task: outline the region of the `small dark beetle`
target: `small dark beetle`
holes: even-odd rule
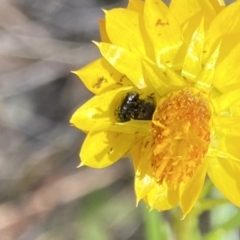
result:
[[[124,122],[132,120],[130,119],[139,120],[151,120],[155,109],[156,108],[154,99],[152,95],[149,96],[145,99],[140,99],[139,97],[139,93],[135,92],[128,92],[122,102],[120,106],[117,110],[118,120],[120,122]]]

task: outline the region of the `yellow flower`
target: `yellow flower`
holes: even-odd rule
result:
[[[170,209],[179,204],[185,216],[189,213],[200,194],[207,174],[218,189],[233,203],[240,207],[240,66],[240,0],[228,6],[221,0],[172,0],[169,7],[159,0],[130,0],[126,9],[121,8],[105,11],[105,20],[100,21],[101,42],[96,44],[103,57],[76,72],[87,88],[96,95],[77,110],[73,115],[70,122],[76,127],[88,134],[81,149],[80,156],[83,165],[96,168],[106,167],[118,160],[126,154],[131,153],[135,171],[135,189],[138,203],[142,198],[152,209],[163,210]],[[155,110],[152,116],[148,109],[154,106]]]

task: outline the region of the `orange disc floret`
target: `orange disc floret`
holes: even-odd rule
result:
[[[167,183],[177,187],[182,182],[184,182],[193,176],[197,168],[201,163],[208,150],[208,148],[210,141],[210,132],[211,110],[207,99],[203,94],[190,88],[185,88],[181,90],[173,92],[160,100],[154,114],[152,122],[152,133],[153,139],[151,163],[156,181],[161,185],[164,181]]]

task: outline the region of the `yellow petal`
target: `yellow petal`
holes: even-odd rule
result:
[[[164,75],[168,78],[168,84],[172,86],[181,87],[186,86],[186,84],[185,80],[181,77],[174,71],[171,69],[167,67],[166,67],[164,71],[163,70]]]
[[[239,106],[240,100],[240,89],[237,89],[228,93],[223,94],[219,97],[217,97],[211,100],[212,103],[214,107],[215,111],[218,115],[222,112],[224,111],[229,112],[229,109],[236,104],[238,106]]]
[[[211,49],[215,49],[214,48],[221,38],[224,37],[222,44],[221,51],[221,56],[220,54],[221,59],[224,59],[226,54],[229,52],[236,43],[239,43],[240,37],[240,3],[239,1],[229,5],[217,15],[215,19],[213,20],[211,24],[207,35],[206,36],[205,55],[206,59],[211,53]]]
[[[175,90],[186,85],[185,81],[177,74],[173,71],[167,67],[163,70],[159,69],[155,64],[147,62],[148,61],[143,61],[142,64],[143,68],[142,68],[145,81],[147,84],[149,91],[156,91],[159,96],[162,96],[166,94],[171,91]]]
[[[239,66],[240,58],[240,43],[233,47],[230,52],[221,63],[216,66],[215,73],[213,81],[214,86],[219,90],[222,92],[226,92],[234,90],[240,88],[240,80],[239,82],[240,76],[240,70]],[[231,42],[229,42],[229,45],[231,45]],[[240,9],[239,7],[239,11],[240,13]],[[240,24],[239,27],[240,29]]]
[[[133,84],[140,89],[147,87],[143,78],[142,73],[141,58],[136,55],[133,53],[127,50],[114,45],[109,44],[105,43],[96,43],[101,53],[106,60],[115,68],[120,72],[125,75],[126,75]]]
[[[199,166],[196,172],[192,178],[185,184],[182,184],[180,192],[180,204],[183,214],[183,218],[190,212],[195,203],[199,197],[203,187],[206,174],[207,164],[206,158],[201,166]]]
[[[213,35],[209,40],[213,41],[216,40],[220,37],[230,33],[239,32],[240,20],[239,9],[240,11],[240,3],[238,2],[236,2],[231,4],[218,14],[212,23],[209,30],[209,38],[211,34],[212,35]],[[227,21],[227,19],[231,19],[231,21]]]
[[[144,17],[145,27],[149,37],[152,42],[155,52],[156,59],[158,67],[163,67],[166,65],[172,68],[174,59],[182,43],[181,31],[178,23],[176,19],[169,10],[168,7],[161,1],[149,0],[145,2],[144,9]]]
[[[151,127],[151,121],[139,120],[130,120],[132,121],[124,122],[117,122],[108,129],[115,132],[120,132],[125,133],[132,134],[136,136],[146,136],[150,134],[150,129],[151,131],[150,125]]]
[[[227,150],[225,150],[230,156],[228,158],[229,160],[233,160],[239,162],[240,160],[240,155],[239,146],[240,145],[236,144],[240,142],[240,140],[239,136],[226,136],[222,138],[224,140],[224,144],[226,148],[225,149]]]
[[[240,136],[240,117],[231,117],[225,116],[227,117],[221,116],[217,116],[219,117],[215,117],[213,123],[216,133],[220,135],[231,136]]]
[[[135,157],[139,156],[141,160],[135,160],[136,175],[135,178],[135,190],[137,198],[137,203],[143,198],[152,209],[162,210],[166,210],[174,207],[178,203],[179,197],[179,190],[172,188],[166,184],[160,185],[155,181],[151,165],[152,147],[152,141],[150,137],[146,137],[141,145],[139,142],[138,150],[141,147],[140,155],[135,152]]]
[[[115,110],[117,107],[117,103],[119,100],[120,96],[130,89],[129,87],[124,87],[126,88],[121,88],[103,93],[104,94],[97,95],[92,98],[87,102],[80,107],[72,116],[70,122],[72,124],[76,127],[82,130],[87,132],[95,130],[105,129],[112,125],[116,122]]]
[[[175,0],[171,0],[169,8],[170,10],[178,20],[179,24],[182,24],[189,19],[189,18],[197,13],[202,10],[198,0],[181,0],[183,1]]]
[[[144,44],[141,32],[140,30],[139,15],[137,12],[119,8],[120,9],[114,9],[106,12],[106,27],[108,35],[110,39],[113,44],[131,51],[139,55],[139,56],[144,55],[146,55],[145,50]]]
[[[100,19],[99,22],[99,27],[101,39],[102,42],[111,43],[111,42],[108,36],[106,29],[106,20],[104,19]]]
[[[219,44],[206,63],[203,67],[202,71],[201,71],[197,77],[197,87],[205,92],[207,92],[211,90],[213,78],[214,76],[216,63],[218,59],[220,47],[220,44]]]
[[[138,12],[139,13],[143,13],[144,6],[144,2],[140,0],[129,0],[128,4],[127,9]]]
[[[182,71],[181,75],[185,77],[186,79],[190,80],[194,80],[200,71],[202,67],[202,57],[204,42],[204,25],[203,18],[199,26],[193,34],[191,41],[188,48],[186,56],[184,60]]]
[[[188,20],[193,16],[200,12],[204,12],[205,16],[205,18],[214,18],[215,16],[215,12],[212,5],[206,0],[180,0],[182,1],[176,0],[172,0],[169,7],[171,12],[172,12],[177,19],[180,24],[182,24]],[[195,24],[200,24],[198,23],[197,23]]]
[[[225,1],[223,0],[210,0],[210,2],[214,8],[216,12],[217,13],[218,13],[223,10],[226,6]]]
[[[131,151],[131,158],[132,158],[135,171],[137,170],[138,165],[141,158],[141,150],[145,137],[140,137],[136,139],[135,143],[132,148]]]
[[[120,73],[113,67],[103,58],[101,58],[97,60],[84,67],[79,70],[72,72],[74,73],[80,78],[88,89],[95,94],[98,94],[104,92],[104,91],[113,89],[118,88],[121,86],[128,86],[132,84],[124,74]]]
[[[217,149],[213,148],[209,148],[208,151],[207,156],[212,157],[219,157],[224,159],[228,159],[232,161],[235,161],[240,162],[240,160],[234,156],[228,153],[227,146],[226,148],[226,143],[223,141],[219,141],[218,144]],[[226,141],[227,138],[229,143],[229,136],[225,136],[223,137],[220,138]],[[232,145],[234,142],[234,141],[230,141]],[[230,138],[235,138],[235,136],[233,137],[231,136]],[[238,138],[237,140],[239,140]],[[236,146],[235,147],[236,149]],[[222,150],[219,150],[220,149]]]
[[[127,153],[132,145],[134,140],[134,136],[133,135],[117,133],[113,132],[100,131],[96,132],[95,131],[89,133],[85,139],[80,152],[80,158],[82,161],[81,165],[84,165],[95,168],[101,168],[106,167],[112,164],[117,161]]]
[[[240,207],[240,180],[239,176],[240,170],[240,162],[230,160],[225,158],[215,157],[209,157],[209,159],[208,174],[214,184],[225,197],[227,198],[233,203],[239,207]]]
[[[157,92],[159,96],[165,95],[169,90],[169,85],[166,81],[166,76],[164,76],[163,72],[154,64],[152,64],[146,61],[143,61],[142,64],[143,75],[146,82],[150,91],[155,91]]]
[[[175,189],[165,183],[164,183],[161,185],[160,185],[156,183],[155,184],[154,186],[144,199],[152,209],[156,209],[157,210],[162,211],[170,209],[174,207],[178,204],[179,200],[179,189],[177,188]]]
[[[137,203],[146,196],[153,187],[155,183],[151,166],[151,156],[152,152],[151,147],[151,143],[152,141],[150,137],[146,137],[141,145],[139,142],[139,147],[141,146],[140,155],[140,159],[134,161],[138,162],[138,166],[135,162],[136,167],[135,182],[135,189],[137,201]]]

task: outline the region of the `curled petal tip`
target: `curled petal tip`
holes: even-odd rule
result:
[[[149,210],[149,212],[152,212],[153,210],[157,210],[153,207],[150,207]]]
[[[99,46],[99,43],[95,41],[92,41],[92,43],[93,43],[97,46]]]
[[[106,9],[102,9],[102,10],[106,15],[108,11]]]
[[[218,0],[220,6],[226,6],[225,1],[223,0]]]
[[[76,167],[79,168],[81,167],[84,166],[84,163],[82,162]]]
[[[141,199],[137,198],[136,201],[136,206],[137,208]]]
[[[186,216],[186,214],[184,214],[180,220],[184,220]]]
[[[77,71],[71,71],[71,73],[72,73],[76,75],[77,75]]]

